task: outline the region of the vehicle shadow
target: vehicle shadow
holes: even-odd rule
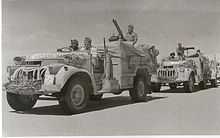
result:
[[[153,93],[188,93],[183,87],[179,87],[175,89],[169,89],[171,88],[163,90],[156,92]],[[200,92],[204,90],[214,88],[212,89],[217,88],[218,88],[218,86],[216,87],[212,87],[211,85],[207,85],[207,87],[205,88],[200,88],[199,86],[195,86],[195,88],[194,92],[191,93],[193,93]]]
[[[112,108],[119,106],[122,106],[132,104],[138,104],[133,102],[132,102],[129,96],[119,96],[115,97],[111,97],[103,98],[102,100],[98,101],[91,101],[88,103],[88,107],[86,108],[84,112],[83,112],[79,114],[90,112],[102,110]],[[44,106],[40,107],[36,107],[28,111],[10,111],[10,112],[22,114],[28,114],[45,115],[64,115],[69,116],[72,114],[68,114],[64,112],[61,106],[57,104],[57,105]],[[166,97],[156,97],[148,96],[145,101],[141,102],[149,102],[155,100],[156,100],[164,98],[168,98]]]

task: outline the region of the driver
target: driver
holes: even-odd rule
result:
[[[71,40],[71,45],[68,47],[72,49],[72,51],[77,51],[79,48],[79,44],[78,40],[74,39],[75,40]]]
[[[65,47],[57,49],[57,52],[63,52],[63,48],[64,50],[65,48],[68,49],[68,52],[77,51],[79,48],[79,44],[78,40],[74,39],[72,40],[71,41],[71,45],[69,47]]]

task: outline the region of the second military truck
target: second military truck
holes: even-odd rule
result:
[[[152,84],[152,90],[155,91],[160,91],[160,86],[168,84],[171,89],[175,89],[178,85],[183,85],[186,92],[193,92],[195,89],[195,85],[198,84],[200,88],[206,88],[207,83],[210,82],[213,87],[215,87],[217,82],[216,79],[217,79],[216,62],[215,60],[209,60],[209,58],[200,53],[200,50],[195,51],[195,47],[185,47],[184,49],[185,57],[175,56],[175,53],[172,53],[170,57],[164,58],[161,63],[159,68],[157,70],[157,74],[153,75],[151,80]]]

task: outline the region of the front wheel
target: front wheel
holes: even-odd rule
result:
[[[64,89],[64,93],[59,102],[63,108],[66,112],[71,114],[78,113],[82,112],[86,107],[88,102],[89,96],[89,89],[87,83],[79,78],[72,78],[67,84],[66,88]]]
[[[7,101],[11,108],[12,108],[17,111],[23,111],[32,109],[32,107],[36,104],[37,100],[37,96],[35,95],[21,95],[7,92]]]
[[[195,87],[194,86],[194,79],[193,75],[190,75],[189,80],[188,81],[184,83],[184,88],[187,92],[191,92],[190,93],[194,91]]]
[[[207,87],[207,82],[208,81],[204,80],[200,82],[199,85],[200,89],[206,89]]]
[[[217,87],[217,81],[218,80],[214,79],[212,80],[211,81],[211,86],[213,87]]]
[[[144,77],[137,77],[137,79],[135,79],[134,86],[135,87],[129,90],[129,94],[132,100],[132,101],[137,102],[142,101],[146,99],[146,88],[145,81]]]

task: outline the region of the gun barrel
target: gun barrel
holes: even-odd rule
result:
[[[113,18],[113,22],[118,32],[122,39],[124,39],[123,33],[118,24],[116,20],[114,19]]]

